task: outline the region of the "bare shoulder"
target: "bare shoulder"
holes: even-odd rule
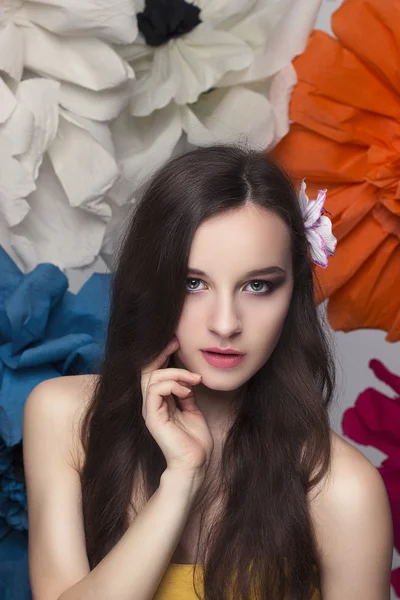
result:
[[[377,468],[354,446],[332,431],[331,436],[332,452],[330,473],[320,485],[319,493],[310,500],[310,513],[314,530],[320,570],[323,584],[324,598],[337,599],[334,589],[338,589],[338,581],[342,586],[340,598],[354,597],[373,598],[384,597],[390,583],[390,572],[393,548],[393,532],[390,506],[384,482]]]
[[[68,441],[69,453],[68,457],[70,466],[80,473],[83,464],[84,454],[83,448],[80,437],[82,421],[90,404],[99,375],[77,375],[75,376],[64,376],[43,381],[37,387],[37,392],[50,398],[53,406],[52,413],[63,433]]]
[[[383,490],[385,486],[377,468],[358,449],[331,429],[331,465],[329,471],[311,495],[311,512],[317,521],[329,515],[330,511],[337,510],[342,506],[348,507],[359,492],[361,495],[369,493],[371,487]]]

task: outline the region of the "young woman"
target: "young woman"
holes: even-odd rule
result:
[[[112,288],[111,308],[105,356],[98,376],[63,377],[41,383],[30,395],[24,409],[24,457],[29,509],[29,569],[34,600],[186,600],[263,599],[388,600],[392,552],[392,527],[387,495],[378,471],[363,455],[329,428],[328,410],[334,389],[334,364],[315,304],[309,240],[298,197],[290,179],[265,154],[240,147],[216,145],[195,150],[171,160],[156,173],[136,206],[120,252]]]

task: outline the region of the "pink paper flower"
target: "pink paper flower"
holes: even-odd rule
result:
[[[400,552],[400,377],[392,373],[377,359],[373,359],[368,363],[375,375],[394,390],[396,397],[392,398],[372,388],[365,389],[356,399],[355,405],[344,412],[342,420],[343,433],[351,439],[360,444],[373,446],[388,455],[378,470],[385,484],[391,508],[394,532],[394,546]],[[397,596],[400,596],[400,567],[392,571],[391,582]]]

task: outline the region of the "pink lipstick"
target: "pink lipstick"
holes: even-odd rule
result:
[[[203,356],[208,363],[218,368],[231,368],[236,366],[242,362],[244,358],[245,354],[224,354],[202,350],[201,351]]]

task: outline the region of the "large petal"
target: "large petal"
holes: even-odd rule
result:
[[[341,44],[360,58],[368,67],[370,72],[376,72],[389,83],[390,87],[394,87],[397,93],[400,94],[400,30],[399,26],[400,14],[398,2],[369,0],[353,0],[349,2],[344,2],[340,9],[332,14],[332,29]],[[366,40],[373,40],[373,43],[366,43]],[[352,26],[357,21],[357,27]]]
[[[243,19],[246,13],[254,10],[258,0],[198,0],[194,2],[201,10],[200,17],[201,21],[205,22],[213,27],[220,27],[224,22],[229,20],[230,24],[233,20],[237,20]]]
[[[113,2],[109,0],[43,0],[39,2],[32,0],[24,3],[18,14],[19,18],[34,22],[47,30],[62,36],[75,35],[91,36],[98,37],[112,43],[132,43],[137,35],[137,24],[133,0],[120,0]]]
[[[318,182],[329,189],[328,182],[335,183],[356,183],[364,181],[365,175],[368,165],[365,147],[352,143],[342,144],[334,142],[323,136],[297,124],[293,124],[288,135],[284,137],[277,147],[271,151],[271,155],[275,158],[283,161],[291,173],[294,179],[301,180],[306,177],[308,185],[311,181]]]
[[[107,224],[100,253],[100,258],[103,260],[110,272],[114,272],[116,268],[115,259],[120,243],[130,223],[130,218],[135,201],[134,197],[122,205],[118,205],[114,203],[110,203],[112,211],[112,217]]]
[[[0,140],[7,138],[8,151],[12,156],[21,155],[29,149],[34,127],[34,118],[32,113],[22,102],[18,102],[16,96],[12,95],[16,103],[13,111],[9,117],[0,127]]]
[[[182,133],[182,127],[179,107],[172,103],[162,110],[154,111],[150,117],[132,117],[126,109],[111,125],[112,135],[116,151],[117,160],[121,175],[115,186],[109,194],[119,205],[132,197],[135,190],[139,187],[155,168],[165,162],[171,155]]]
[[[292,92],[297,80],[297,75],[291,63],[275,74],[270,80],[270,90],[268,96],[271,104],[275,119],[275,135],[269,147],[273,148],[289,131],[289,104]]]
[[[60,104],[69,111],[84,117],[100,121],[108,121],[115,118],[120,114],[124,107],[128,105],[132,92],[132,79],[119,85],[109,89],[95,91],[67,82],[61,82],[60,89]]]
[[[397,274],[400,273],[400,247],[397,239],[393,236],[386,236],[377,247],[378,240],[376,235],[372,241],[376,249],[363,264],[356,269],[354,275],[335,293],[329,299],[327,313],[332,327],[336,330],[348,331],[361,328],[381,329],[388,332],[385,340],[394,342],[400,339],[400,310],[399,306],[400,290],[400,279]],[[352,238],[352,248],[348,247],[348,252],[354,253],[354,248],[358,248]],[[349,255],[350,260],[354,264],[357,258]],[[342,254],[347,250],[342,247]],[[361,245],[361,253],[365,252]],[[362,245],[366,245],[365,238]],[[351,237],[354,238],[354,232]]]
[[[322,299],[331,296],[345,285],[359,270],[369,260],[373,260],[373,256],[388,236],[382,229],[379,224],[372,216],[372,211],[369,211],[356,226],[351,229],[349,233],[339,240],[335,254],[335,256],[330,259],[328,268],[323,272],[318,272],[317,276],[320,281],[324,291],[324,295]],[[343,190],[342,194],[346,194],[346,190]]]
[[[6,21],[4,25],[0,24],[0,72],[3,71],[11,76],[15,81],[20,81],[22,75],[24,63],[24,40],[21,30],[11,21]]]
[[[17,97],[18,101],[30,111],[33,116],[33,128],[31,133],[30,144],[26,150],[20,157],[21,164],[31,173],[34,179],[36,179],[43,155],[55,138],[57,133],[58,123],[58,104],[59,86],[58,82],[40,78],[36,79],[31,79],[21,82],[18,88]]]
[[[0,76],[0,127],[8,120],[17,105],[17,101],[14,95],[6,84]],[[1,134],[1,128],[0,130],[0,136]]]
[[[188,34],[170,42],[161,48],[155,48],[152,66],[141,77],[133,63],[138,78],[135,84],[131,104],[132,115],[145,116],[151,114],[153,110],[163,108],[172,100],[179,104],[194,103],[201,94],[215,85],[227,71],[240,69],[250,64],[253,59],[253,55],[248,45],[230,34],[222,31],[214,31],[202,23]]]
[[[0,142],[0,219],[10,227],[15,225],[21,221],[29,211],[29,204],[23,199],[35,189],[35,184],[31,175],[10,153],[10,144],[7,144],[7,138],[3,136]]]
[[[83,208],[107,220],[111,217],[111,212],[107,204],[102,201],[104,196],[112,186],[118,177],[118,169],[114,157],[110,152],[111,148],[106,148],[101,142],[102,138],[96,139],[89,130],[82,125],[82,119],[78,122],[76,118],[65,110],[60,113],[60,123],[57,137],[48,150],[49,158],[71,206]],[[98,123],[90,125],[99,131],[98,136],[106,135],[107,144],[111,143],[108,137],[108,126]]]
[[[189,142],[197,146],[218,142],[227,143],[237,140],[239,136],[244,136],[252,146],[261,149],[266,148],[274,138],[275,132],[275,126],[274,117],[271,105],[265,95],[256,92],[244,86],[237,86],[230,88],[218,88],[207,94],[203,95],[195,105],[181,107],[183,127],[187,134]]]
[[[256,7],[247,14],[246,18],[238,19],[235,26],[229,28],[230,33],[250,46],[254,53],[254,59],[248,67],[238,72],[227,72],[218,84],[220,86],[228,86],[266,78],[278,72],[292,61],[294,57],[301,53],[306,47],[308,38],[315,22],[322,0],[283,0],[268,2],[264,0],[258,0]]]
[[[23,221],[10,232],[10,244],[17,255],[24,271],[30,271],[38,264],[42,262],[51,262],[62,269],[85,266],[93,262],[100,251],[105,229],[105,221],[92,213],[71,206],[46,155],[37,180],[37,190],[29,196],[30,210]]]
[[[300,82],[304,82],[308,87],[298,92],[313,94],[316,100],[328,98],[341,105],[357,108],[377,114],[400,119],[400,107],[397,93],[391,86],[385,84],[381,79],[378,71],[371,70],[363,61],[333,38],[321,31],[314,31],[310,37],[306,52],[300,56],[293,62]],[[297,99],[291,103],[294,109],[301,108]],[[297,122],[297,113],[291,116]]]
[[[94,38],[61,37],[44,30],[31,24],[24,27],[23,31],[25,43],[25,66],[34,72],[44,76],[68,82],[97,91],[119,86],[133,76],[132,68],[106,43]]]

